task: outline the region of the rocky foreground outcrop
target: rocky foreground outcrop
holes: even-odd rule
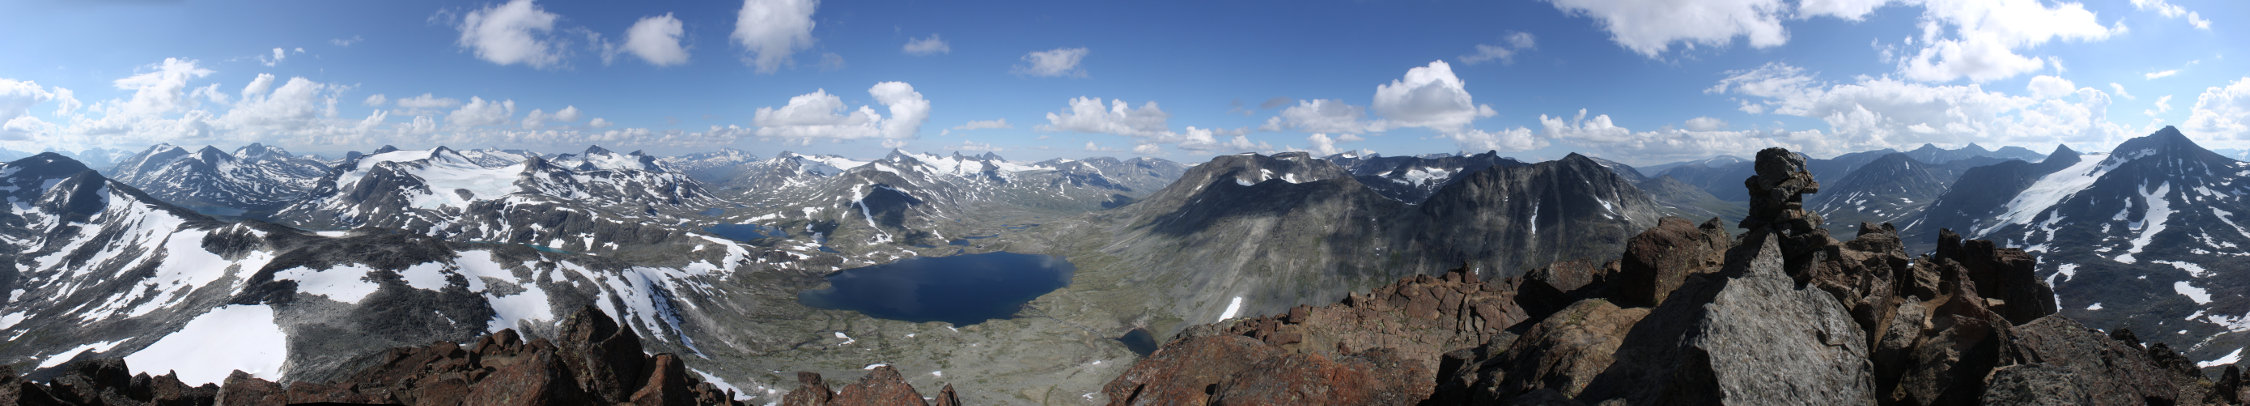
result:
[[[376,357],[371,365],[335,383],[299,382],[284,385],[237,372],[220,385],[187,386],[173,376],[131,375],[122,359],[76,361],[45,383],[26,380],[6,367],[0,365],[0,405],[273,405],[296,404],[644,405],[741,405],[732,392],[702,381],[673,354],[646,355],[638,336],[599,310],[588,306],[563,321],[554,340],[542,338],[525,341],[514,330],[503,330],[466,345],[441,341],[422,347],[393,349]],[[791,404],[921,404],[922,399],[892,371],[884,367],[829,401]],[[940,395],[939,405],[955,404],[950,385]]]
[[[2145,345],[2125,329],[2105,333],[2058,315],[2052,289],[2032,274],[2036,258],[2022,251],[1943,232],[1934,255],[1910,256],[1891,224],[1862,224],[1850,242],[1831,238],[1818,215],[1804,208],[1802,196],[1820,189],[1801,157],[1777,148],[1758,153],[1757,174],[1744,182],[1752,197],[1742,236],[1729,236],[1716,219],[1700,225],[1672,218],[1630,240],[1621,259],[1598,265],[1568,260],[1517,277],[1484,282],[1465,272],[1411,278],[1334,306],[1292,309],[1289,314],[1189,328],[1104,388],[1112,404],[1871,404],[1894,405],[2029,404],[2238,404],[2244,400],[2239,368],[2226,366],[2217,381],[2207,378],[2185,357],[2161,344]]]

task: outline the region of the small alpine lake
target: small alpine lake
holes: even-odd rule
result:
[[[1001,252],[952,256],[911,258],[892,263],[844,270],[827,276],[830,288],[803,291],[798,294],[798,303],[817,308],[855,311],[877,318],[915,322],[941,321],[960,326],[1013,317],[1026,303],[1044,294],[1068,285],[1075,270],[1075,265],[1059,257]]]

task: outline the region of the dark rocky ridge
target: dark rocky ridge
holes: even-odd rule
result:
[[[1419,275],[1379,291],[1399,299],[1356,295],[1337,305],[1189,328],[1107,387],[1111,404],[1210,404],[1246,401],[1312,404],[1778,404],[2233,404],[2241,400],[2240,372],[2232,366],[2214,383],[2177,352],[2161,344],[2145,345],[2125,329],[2106,335],[2057,314],[2052,290],[2033,274],[2031,254],[1941,232],[1934,255],[1908,256],[1895,225],[1863,223],[1851,241],[1831,239],[1817,214],[1804,209],[1801,195],[1819,190],[1802,157],[1772,148],[1759,154],[1757,174],[1744,183],[1754,192],[1745,233],[1729,242],[1717,224],[1697,227],[1671,219],[1628,242],[1626,265],[1563,262],[1516,277],[1481,282],[1459,271],[1438,279]],[[1405,286],[1476,286],[1462,300]],[[1487,310],[1457,305],[1475,297],[1513,299]],[[1311,339],[1321,331],[1350,331],[1352,339]],[[1488,314],[1529,314],[1511,325]],[[1415,292],[1420,292],[1438,306],[1417,306]],[[1430,323],[1434,319],[1479,322]]]
[[[645,355],[638,336],[599,310],[588,306],[563,321],[553,340],[538,337],[527,342],[512,329],[484,336],[469,345],[440,341],[421,347],[397,348],[362,359],[366,366],[345,378],[327,382],[299,382],[283,385],[237,372],[222,385],[187,386],[172,376],[131,375],[121,359],[78,360],[64,366],[61,373],[42,383],[26,379],[0,365],[0,405],[144,405],[425,404],[526,405],[632,404],[637,405],[741,405],[734,393],[703,381],[687,370],[681,358],[669,353]],[[790,404],[835,405],[890,404],[921,404],[921,398],[888,367],[877,369],[859,383],[847,387],[831,401],[800,403],[793,392]],[[940,405],[958,404],[949,385],[938,395]],[[809,384],[828,394],[817,374],[806,374]]]

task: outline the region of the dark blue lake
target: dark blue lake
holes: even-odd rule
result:
[[[1069,284],[1075,269],[1074,265],[1058,257],[997,252],[957,256],[914,258],[888,264],[844,270],[827,277],[832,287],[801,292],[797,298],[801,304],[818,308],[857,311],[872,317],[913,322],[942,321],[958,326],[974,325],[988,320],[1011,318],[1026,303],[1039,296]]]

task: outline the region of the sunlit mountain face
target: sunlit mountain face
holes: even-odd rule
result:
[[[512,0],[315,3],[30,0],[0,3],[0,157],[0,398],[28,404],[445,403],[617,404],[1515,404],[1520,403],[2245,404],[2240,365],[2250,341],[2250,202],[2250,58],[2242,57],[2250,4],[2178,0],[2085,1],[1557,0],[1533,2],[877,3],[765,0],[678,3]]]

